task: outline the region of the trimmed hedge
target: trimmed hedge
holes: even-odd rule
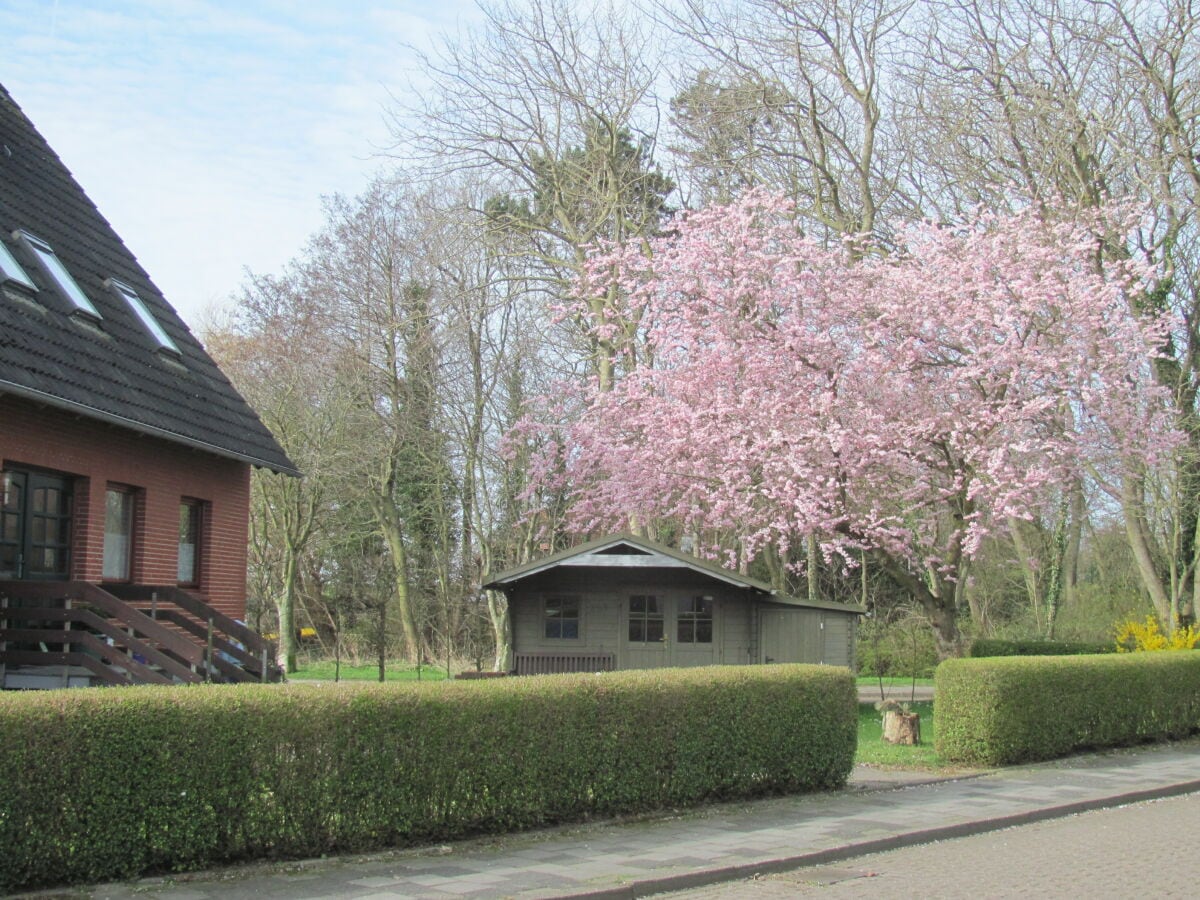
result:
[[[988,639],[977,639],[971,645],[967,655],[973,658],[1012,656],[1042,656],[1087,655],[1113,653],[1116,649],[1114,643],[1026,640],[1016,641]]]
[[[1200,730],[1200,653],[1165,652],[1083,656],[990,658],[948,660],[939,665],[935,677],[937,729],[936,748],[940,756],[956,762],[998,765],[1054,758],[1084,750],[1183,737]]]
[[[843,784],[854,766],[858,709],[853,678],[844,668],[783,665],[535,677],[438,684],[234,686],[74,690],[0,696],[0,893],[51,884],[128,878],[145,872],[190,869],[249,858],[314,856],[518,829],[548,823],[774,793],[831,788]]]

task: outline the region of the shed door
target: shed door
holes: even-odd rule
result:
[[[673,634],[674,641],[671,650],[671,664],[675,666],[698,666],[711,665],[717,662],[715,648],[719,645],[720,633],[719,604],[712,595],[697,594],[679,594],[674,605],[675,618]]]
[[[824,661],[823,648],[824,642],[823,613],[818,610],[789,609],[785,610],[763,609],[760,615],[760,631],[761,663],[820,663]]]
[[[631,669],[712,665],[718,661],[717,649],[720,639],[720,605],[714,596],[669,591],[656,594],[635,594],[627,596],[621,625],[622,633],[620,668]]]
[[[667,598],[660,594],[632,594],[626,598],[622,627],[624,643],[620,667],[630,669],[656,668],[670,665],[670,647],[667,617]]]

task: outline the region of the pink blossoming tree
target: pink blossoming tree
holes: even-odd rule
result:
[[[1134,260],[1116,266],[1098,263],[1097,232],[1111,221],[981,215],[956,227],[917,225],[902,232],[892,253],[861,245],[822,247],[799,232],[785,200],[753,192],[734,205],[691,213],[651,247],[616,247],[594,255],[581,297],[615,287],[628,298],[628,317],[641,321],[640,360],[608,391],[591,382],[574,385],[572,424],[533,468],[536,484],[565,483],[572,495],[571,525],[580,531],[620,528],[634,520],[673,520],[697,535],[737,534],[745,557],[815,536],[827,561],[853,566],[865,554],[911,592],[932,624],[943,656],[961,652],[956,612],[970,559],[996,523],[1035,516],[1078,473],[1119,472],[1130,459],[1145,462],[1170,451],[1176,440],[1148,370],[1167,325],[1131,315],[1130,292],[1145,290],[1152,273]],[[605,342],[627,330],[615,319]]]

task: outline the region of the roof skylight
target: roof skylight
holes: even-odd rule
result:
[[[36,287],[4,243],[0,240],[0,282],[15,282],[30,290],[36,290]]]
[[[166,332],[133,288],[115,279],[108,279],[107,284],[124,299],[162,350],[165,350],[177,355],[182,355],[177,345]]]
[[[72,277],[48,243],[22,230],[13,233],[33,252],[41,266],[53,280],[67,300],[75,306],[77,311],[82,312],[96,319],[102,319],[101,315]]]

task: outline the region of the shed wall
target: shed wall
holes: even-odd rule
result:
[[[756,662],[755,600],[748,593],[688,570],[590,569],[581,567],[558,569],[528,577],[510,592],[510,614],[514,653],[612,653],[616,668],[640,668],[657,665],[746,664]],[[712,652],[703,652],[708,648],[668,646],[662,654],[642,650],[628,643],[627,601],[631,594],[652,593],[662,597],[671,611],[680,600],[699,592],[714,598],[715,611]],[[544,632],[543,605],[546,598],[564,595],[580,598],[580,637],[576,639],[546,638]],[[668,615],[667,628],[674,623]]]

